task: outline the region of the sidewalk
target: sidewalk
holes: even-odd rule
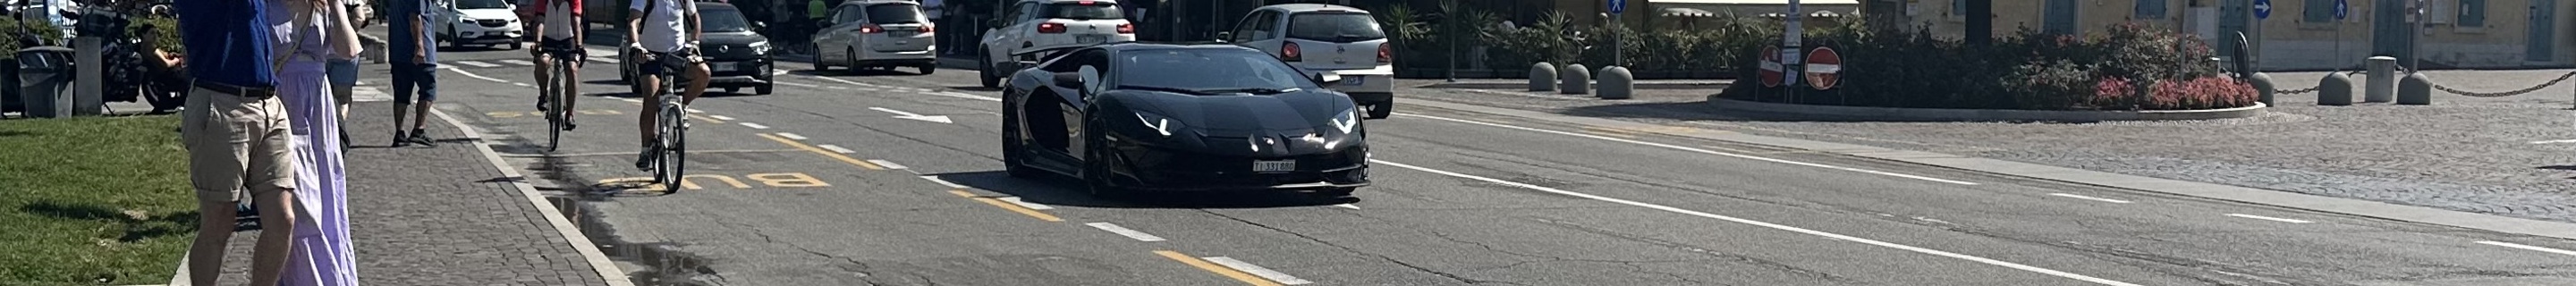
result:
[[[345,158],[348,162],[351,230],[360,284],[368,285],[610,285],[569,242],[590,243],[580,236],[567,240],[545,216],[555,215],[533,204],[513,182],[524,179],[503,174],[454,126],[433,116],[426,129],[441,142],[434,147],[409,146],[390,149],[393,106],[390,102],[361,102],[353,105],[349,123],[353,143]],[[222,285],[247,285],[248,254],[259,231],[238,231],[232,238]]]

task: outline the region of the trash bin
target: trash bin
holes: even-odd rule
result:
[[[20,100],[19,91],[15,88],[0,88],[0,113],[15,112],[23,112],[22,100]],[[0,87],[16,87],[18,82],[17,76],[18,62],[15,58],[9,59],[0,59]]]
[[[21,49],[15,52],[19,63],[18,77],[21,102],[25,107],[25,116],[32,118],[55,118],[68,117],[73,114],[73,100],[70,86],[72,82],[71,59],[74,49],[56,46],[44,46]]]

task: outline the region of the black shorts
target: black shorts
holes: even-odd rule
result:
[[[653,57],[652,61],[638,66],[638,73],[647,76],[660,76],[677,75],[678,71],[682,71],[695,62],[688,61],[687,56],[694,55],[686,52],[654,52],[646,51]]]
[[[579,64],[578,60],[585,60],[587,55],[587,50],[578,46],[572,39],[540,39],[537,46],[540,51],[548,55],[558,57],[570,57],[577,60],[575,64]]]

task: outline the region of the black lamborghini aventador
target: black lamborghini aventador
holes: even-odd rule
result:
[[[1017,72],[1004,84],[1004,159],[1010,175],[1026,178],[1051,173],[1080,178],[1095,195],[1119,196],[1141,191],[1200,191],[1293,190],[1331,197],[1346,196],[1369,183],[1365,129],[1350,96],[1321,88],[1339,79],[1302,71],[1259,51],[1231,45],[1182,45],[1124,43],[1035,52],[1050,55]]]

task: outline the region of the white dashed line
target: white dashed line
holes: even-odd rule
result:
[[[946,181],[933,176],[921,176],[920,178],[934,182],[949,187],[961,189],[970,188],[966,186]]]
[[[705,113],[705,111],[697,109],[692,108],[688,108],[684,110],[689,113],[697,114],[701,114]]]
[[[1289,285],[1296,285],[1311,284],[1312,282],[1298,278],[1279,272],[1228,257],[1202,257],[1202,259],[1240,271],[1271,280],[1280,284]]]
[[[2295,219],[2279,218],[2262,216],[2243,214],[2227,214],[2227,216],[2244,218],[2264,220],[2291,223],[2312,223],[2311,221],[2299,220]]]
[[[515,82],[514,82],[509,83],[516,86],[525,87],[534,87],[533,85],[525,83]]]
[[[2055,196],[2089,200],[2113,203],[2118,203],[2123,204],[2132,203],[2131,201],[2112,199],[2094,197],[2079,195],[2059,193],[2052,193],[2049,195]]]
[[[2566,143],[2576,143],[2576,139],[2568,139],[2566,140],[2552,140],[2538,141],[2528,142],[2531,144],[2543,144]]]
[[[465,71],[461,69],[450,66],[443,69],[470,77],[494,82],[509,83],[510,81],[485,76]]]
[[[495,67],[499,67],[503,65],[501,65],[482,62],[476,61],[455,61],[454,63],[466,65],[485,68]]]
[[[1563,190],[1541,186],[1446,171],[1392,162],[1370,159],[1374,163],[1462,178],[1564,195],[1713,219],[1853,242],[1980,263],[2110,286],[2137,286],[2141,285],[2094,277],[1999,260],[1869,239],[1778,224],[1733,217],[1667,206]]]
[[[1031,209],[1042,210],[1050,210],[1054,208],[1048,205],[1026,202],[1018,197],[1001,197],[997,199]]]
[[[856,153],[852,150],[843,148],[835,145],[824,144],[822,145],[817,145],[817,147],[829,150],[838,153],[847,154]],[[884,163],[878,163],[879,165],[884,166],[891,168],[893,166],[888,166]]]
[[[590,60],[595,62],[614,63],[619,63],[619,60],[609,57],[591,57]]]
[[[711,115],[708,117],[714,118],[719,120],[732,121],[736,120],[735,118],[727,116],[719,115]],[[799,138],[797,139],[801,139],[803,138]]]
[[[819,88],[823,86],[810,84],[793,82],[772,82],[776,84],[791,86],[809,88]]]
[[[1896,177],[1963,185],[1978,185],[1978,183],[1880,171],[1836,166],[1722,152],[1681,146],[1577,133],[1507,125],[1441,117],[1410,114],[1403,114],[1407,116],[1519,130],[1588,138],[1672,149],[1707,154],[1795,165],[1839,170]]]
[[[869,162],[878,165],[887,169],[899,170],[909,168],[902,165],[897,164],[889,161],[881,160],[866,160]],[[845,153],[851,153],[849,152],[842,152]],[[839,149],[834,151],[840,151]]]
[[[2551,253],[2565,255],[2576,256],[2576,251],[2565,250],[2559,249],[2535,246],[2493,241],[2479,241],[2476,243],[2498,246]]]
[[[512,59],[499,61],[502,63],[514,65],[524,65],[531,66],[535,65],[535,63],[525,60]]]
[[[1350,209],[1355,209],[1353,210],[1361,209],[1357,206],[1352,204],[1336,204],[1338,205],[1333,205],[1333,207],[1345,208]]]
[[[807,140],[808,138],[797,134],[781,132],[782,133],[774,133],[776,135],[790,139],[799,140]],[[729,118],[724,120],[730,120]],[[723,119],[722,117],[718,119]]]
[[[1149,234],[1144,233],[1110,223],[1102,222],[1088,223],[1086,225],[1141,241],[1151,242],[1166,241],[1163,238]]]
[[[618,100],[635,103],[639,103],[643,102],[643,101],[639,99],[627,98],[621,98]]]
[[[757,129],[769,129],[770,127],[763,125],[754,123],[746,122],[741,122],[737,123],[743,126],[752,128]]]

